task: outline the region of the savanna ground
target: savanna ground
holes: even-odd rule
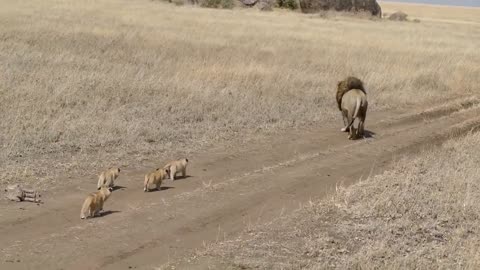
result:
[[[416,157],[403,158],[395,163],[393,169],[346,188],[340,186],[330,199],[312,202],[304,206],[291,215],[277,219],[274,222],[251,229],[236,239],[219,243],[199,252],[196,257],[201,257],[203,269],[425,269],[480,269],[480,232],[479,228],[480,206],[480,169],[478,165],[480,161],[480,133],[475,133],[461,139],[449,140],[438,149],[426,151]],[[201,264],[196,259],[193,264]]]
[[[314,126],[339,118],[333,100],[336,82],[347,75],[356,75],[365,81],[369,90],[370,112],[386,110],[407,105],[424,106],[473,93],[479,83],[479,16],[467,16],[469,24],[426,22],[418,24],[383,22],[343,17],[323,19],[319,16],[280,11],[263,13],[252,10],[222,10],[179,7],[156,1],[19,1],[1,0],[0,27],[0,146],[0,183],[27,182],[38,188],[44,189],[66,181],[73,176],[95,178],[98,172],[108,166],[133,166],[146,160],[162,160],[207,149],[216,142],[230,140],[252,140],[256,137],[279,132],[286,129]],[[452,16],[449,8],[441,13],[435,11],[427,14]],[[396,7],[385,3],[385,11]]]
[[[379,157],[386,158],[397,145],[405,147],[423,142],[431,133],[442,132],[452,125],[476,117],[478,100],[470,102],[472,110],[434,121],[408,120],[392,127],[380,121],[398,121],[397,111],[421,112],[434,106],[477,94],[480,80],[480,10],[380,3],[387,14],[400,9],[422,23],[378,21],[337,14],[307,15],[281,10],[265,13],[249,9],[220,10],[171,5],[161,1],[73,1],[69,0],[27,1],[0,0],[0,164],[0,184],[21,182],[43,190],[62,190],[75,185],[81,192],[60,196],[39,210],[29,209],[21,221],[1,213],[3,242],[0,246],[1,252],[9,261],[20,251],[27,255],[20,261],[34,266],[53,267],[119,269],[115,263],[157,263],[169,250],[164,240],[177,235],[190,249],[214,233],[215,221],[239,229],[237,214],[251,213],[252,204],[269,201],[271,210],[294,197],[310,196],[327,176],[318,176],[326,171],[338,178],[359,178],[348,174],[369,165]],[[446,268],[475,268],[478,264],[476,219],[478,212],[476,155],[479,135],[471,135],[415,158],[403,159],[382,175],[372,177],[350,188],[341,188],[331,200],[315,202],[267,227],[251,229],[237,241],[217,243],[198,253],[208,258],[198,262],[206,267],[319,268],[430,267],[429,261]],[[341,145],[349,143],[338,131],[340,118],[334,100],[335,83],[347,75],[356,75],[366,82],[370,106],[366,127],[381,133],[374,141],[352,145],[372,152],[343,154]],[[145,202],[143,194],[134,193],[141,175],[134,170],[185,155],[206,157],[192,163],[193,180],[177,183],[174,189],[160,192],[170,203],[160,212],[154,210],[161,202]],[[136,178],[122,178],[127,191],[115,193],[110,206],[122,211],[78,226],[76,209],[101,169],[113,165],[120,166]],[[113,243],[108,250],[91,231],[103,224],[115,227],[106,238]],[[356,156],[364,158],[364,163],[352,163],[334,170],[341,160]],[[212,154],[213,150],[228,144],[227,154]],[[35,246],[18,238],[39,238]],[[215,161],[226,165],[220,168],[210,167]],[[64,255],[59,259],[53,257],[55,249]],[[292,187],[286,196],[281,184]],[[252,145],[261,150],[240,151]],[[144,246],[157,248],[153,254]],[[270,138],[279,143],[269,145]],[[71,240],[72,230],[78,238]],[[162,224],[161,232],[154,229]]]

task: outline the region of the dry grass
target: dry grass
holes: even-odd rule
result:
[[[473,24],[478,26],[480,23],[480,8],[446,6],[422,4],[389,2],[379,1],[383,12],[390,14],[400,10],[408,14],[411,19],[418,18],[423,21],[442,22]]]
[[[428,151],[415,158],[402,159],[395,164],[394,169],[345,189],[341,187],[331,200],[312,203],[292,215],[255,229],[235,240],[211,246],[207,253],[211,256],[209,265],[214,269],[480,269],[480,231],[479,227],[480,209],[480,183],[478,179],[480,158],[480,134],[477,133],[458,140],[451,140],[438,149]]]
[[[338,117],[334,99],[335,83],[346,75],[356,75],[366,80],[372,111],[407,105],[424,105],[472,93],[480,84],[480,54],[480,29],[474,24],[403,24],[338,17],[329,19],[283,11],[263,13],[252,10],[216,10],[177,6],[156,1],[103,0],[99,1],[47,0],[18,1],[0,0],[0,131],[0,183],[24,181],[39,187],[49,187],[57,180],[63,182],[75,175],[93,177],[99,170],[112,165],[137,166],[146,159],[153,160],[182,155],[201,150],[213,143],[230,139],[254,138],[258,134],[312,125]]]

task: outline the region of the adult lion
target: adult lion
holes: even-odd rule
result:
[[[361,80],[355,77],[351,76],[350,76],[345,79],[341,81],[338,82],[337,85],[336,99],[338,106],[338,108],[341,112],[341,107],[342,99],[343,95],[350,90],[354,89],[358,89],[362,91],[366,94],[367,94],[365,89]]]

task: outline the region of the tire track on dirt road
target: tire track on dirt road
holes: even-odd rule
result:
[[[40,207],[30,204],[22,204],[25,210],[19,211],[16,204],[0,204],[0,268],[11,269],[127,269],[132,266],[138,269],[151,269],[182,257],[197,248],[201,248],[204,243],[230,237],[253,224],[265,222],[298,208],[299,204],[314,198],[321,198],[331,193],[338,184],[350,184],[369,175],[382,172],[395,156],[416,151],[433,143],[439,143],[449,136],[463,133],[480,125],[478,99],[460,100],[431,110],[427,114],[413,113],[372,113],[367,117],[366,128],[375,132],[375,138],[349,142],[346,134],[339,132],[340,126],[338,122],[325,123],[321,128],[286,131],[280,136],[266,138],[241,148],[231,145],[212,149],[207,153],[199,153],[192,156],[188,172],[191,177],[173,182],[167,181],[165,185],[172,188],[158,192],[142,193],[142,178],[146,168],[123,170],[118,182],[124,189],[115,191],[105,208],[109,214],[99,218],[83,221],[79,220],[79,212],[82,201],[94,183],[79,183],[74,192],[59,190],[48,195],[47,203]]]

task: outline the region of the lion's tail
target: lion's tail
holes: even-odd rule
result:
[[[347,130],[349,130],[353,124],[358,115],[360,110],[361,104],[362,101],[360,97],[357,97],[356,102],[355,111],[351,120],[347,127]]]

